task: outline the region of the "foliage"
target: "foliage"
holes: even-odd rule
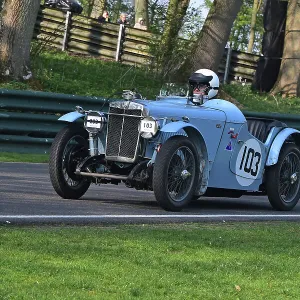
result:
[[[0,227],[1,242],[0,247],[0,255],[3,259],[0,266],[0,299],[187,299],[298,299],[300,285],[299,264],[299,240],[300,236],[298,223],[269,223],[200,224],[164,225],[154,226],[148,225],[101,227],[52,227],[48,226],[20,228],[8,225]]]
[[[196,7],[189,6],[189,7],[183,21],[183,25],[180,31],[179,36],[180,38],[191,39],[195,39],[200,32],[203,25],[204,20],[202,16],[202,10],[207,6],[203,5],[198,6],[200,7]],[[165,22],[168,6],[168,1],[164,1],[150,0],[148,5],[149,15],[150,31],[154,33],[158,33],[162,34]]]
[[[278,95],[273,95],[266,93],[261,93],[257,91],[253,91],[250,85],[243,86],[239,84],[230,84],[226,85],[222,85],[222,89],[232,97],[238,100],[244,107],[243,109],[246,110],[260,112],[264,112],[271,113],[269,112],[287,113],[296,114],[300,112],[300,98],[283,98]]]
[[[250,29],[252,9],[253,7],[253,0],[244,0],[240,11],[234,23],[229,41],[233,49],[242,51],[246,51],[248,46]],[[255,30],[256,31],[255,36],[255,41],[254,45],[253,52],[259,54],[261,50],[261,43],[264,30],[263,25],[263,6],[261,5],[260,9],[257,15]]]
[[[101,96],[106,97],[123,89],[137,88],[142,95],[148,98],[155,98],[160,88],[160,78],[155,74],[151,73],[149,69],[145,68],[138,68],[121,64],[116,62],[102,61],[96,58],[77,56],[72,56],[62,52],[53,51],[48,53],[43,53],[37,56],[33,60],[33,67],[35,78],[27,84],[33,85],[38,81],[41,90],[45,91],[61,93],[72,94],[87,96]]]
[[[204,22],[204,20],[202,16],[202,12],[205,6],[206,5],[201,5],[198,7],[189,7],[183,21],[183,25],[180,31],[179,36],[186,39],[192,40],[196,40],[198,36],[199,35]]]
[[[162,48],[159,40],[153,40],[150,46],[150,52],[155,58],[154,64],[150,67],[152,68],[153,72],[160,74],[164,82],[182,82],[182,76],[178,76],[178,70],[181,70],[183,64],[186,59],[186,57],[190,54],[193,44],[191,41],[183,39],[176,39],[172,44],[172,51],[165,62],[162,69],[162,58],[164,53],[164,49]]]

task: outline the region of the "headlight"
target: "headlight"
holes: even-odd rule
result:
[[[157,120],[152,117],[147,117],[143,119],[142,118],[140,125],[140,132],[142,137],[148,139],[154,137],[159,129],[159,124]]]
[[[87,114],[84,121],[84,126],[87,131],[91,133],[95,133],[100,132],[103,130],[104,126],[106,123],[107,122],[106,119],[105,115],[101,112],[92,111]]]

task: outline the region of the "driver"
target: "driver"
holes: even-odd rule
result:
[[[219,79],[216,73],[211,70],[207,69],[200,69],[193,73],[189,79],[189,87],[190,85],[189,93],[189,97],[190,101],[197,105],[203,104],[205,102],[210,99],[215,97],[217,95],[219,87]]]

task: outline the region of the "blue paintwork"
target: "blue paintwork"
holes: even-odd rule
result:
[[[277,162],[279,153],[282,145],[289,135],[298,131],[290,129],[276,137],[280,129],[271,131],[270,135],[265,144],[258,140],[249,133],[246,119],[242,112],[233,104],[227,101],[218,99],[209,100],[202,105],[196,106],[187,102],[186,98],[182,97],[168,97],[155,101],[139,101],[148,111],[150,115],[158,119],[162,119],[167,118],[167,124],[161,128],[161,132],[182,134],[183,131],[188,136],[187,129],[193,128],[193,135],[198,134],[207,150],[207,162],[209,173],[207,187],[225,188],[257,191],[263,179],[263,173],[267,158],[267,154],[271,147],[270,154],[273,162]],[[241,162],[241,155],[245,149],[249,152],[249,143],[257,147],[253,153],[258,156],[254,158],[252,167],[250,163],[252,156],[246,152],[245,161]],[[154,148],[151,142],[146,154],[150,155]],[[230,131],[233,131],[233,135],[238,134],[238,138],[231,138]],[[247,158],[247,154],[250,158],[247,166],[245,165]],[[249,173],[243,172],[244,168],[249,169]],[[186,117],[188,118],[188,123],[182,120]],[[251,176],[254,171],[255,176]],[[259,165],[257,158],[259,156]]]
[[[191,127],[197,130],[198,131],[197,127],[193,125],[182,121],[177,121],[179,122],[171,122],[167,124],[161,128],[161,132],[172,132],[174,133],[179,131],[184,128],[189,127]]]
[[[266,162],[266,166],[268,166],[275,165],[278,161],[279,154],[283,144],[288,137],[293,134],[297,134],[298,136],[300,133],[300,131],[297,130],[292,128],[285,128],[277,135],[272,144],[270,148],[268,157]]]
[[[78,119],[85,116],[83,115],[85,114],[82,114],[76,111],[75,111],[68,113],[60,117],[58,120],[61,121],[73,122]]]
[[[271,130],[265,143],[258,140],[249,133],[246,119],[242,112],[233,104],[227,101],[219,99],[212,99],[199,106],[187,102],[186,97],[168,97],[161,98],[157,101],[143,100],[136,100],[135,102],[142,104],[145,112],[159,121],[160,125],[160,130],[158,134],[147,142],[145,153],[145,157],[151,159],[155,164],[155,148],[158,143],[163,143],[172,136],[177,135],[185,135],[192,139],[200,155],[200,169],[202,169],[203,176],[199,178],[199,187],[197,193],[200,195],[204,193],[207,187],[257,191],[262,183],[264,170],[265,166],[269,166],[277,163],[279,154],[283,144],[290,135],[299,135],[300,131],[290,128],[283,129],[279,128],[275,128]],[[84,117],[84,114],[74,111],[63,116],[58,120],[72,122],[78,119]]]

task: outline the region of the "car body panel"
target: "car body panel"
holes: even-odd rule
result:
[[[58,120],[61,121],[73,122],[78,119],[84,117],[84,114],[80,113],[76,111],[74,111],[69,113],[68,113],[60,117]]]

